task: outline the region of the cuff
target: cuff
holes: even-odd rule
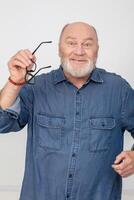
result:
[[[8,109],[4,110],[1,109],[1,113],[2,111],[4,115],[5,112],[5,114],[8,113],[8,115],[9,115],[13,118],[17,119],[19,114],[20,114],[20,97],[17,97],[12,106],[11,105]]]

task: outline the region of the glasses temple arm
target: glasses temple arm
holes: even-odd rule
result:
[[[44,41],[46,42],[41,42],[37,47],[32,53],[33,56],[34,54],[42,44],[51,43],[53,42],[51,41]]]
[[[27,71],[27,74],[25,75],[29,75],[28,74],[32,76],[28,81],[25,82],[30,82],[39,72],[40,71],[43,69],[50,68],[52,66],[47,66],[45,67],[40,68],[34,75],[33,75]],[[26,78],[25,77],[25,79],[26,79]]]

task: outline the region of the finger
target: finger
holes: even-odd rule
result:
[[[32,54],[32,52],[30,50],[26,49],[24,50],[27,55],[31,60],[35,60],[36,58],[34,54]]]
[[[22,53],[22,55],[27,57],[28,61],[30,61],[29,65],[30,64],[32,64],[32,65],[36,62],[36,58],[35,55],[31,54],[33,53],[27,49],[25,49]]]
[[[35,58],[34,57],[31,52],[27,49],[23,49],[25,50],[21,50],[16,53],[12,58],[15,58],[20,59],[20,56],[28,62],[30,62],[29,65],[31,63],[31,59]]]
[[[131,169],[124,171],[118,170],[116,171],[119,175],[123,177],[127,177],[132,174],[133,174],[133,170]]]
[[[121,170],[123,174],[126,173],[130,173],[128,172],[134,171],[133,166],[131,164],[129,165],[123,169]]]
[[[26,67],[27,67],[28,70],[31,70],[32,69],[35,64],[36,66],[35,60],[36,62],[36,58],[34,54],[33,56],[32,53],[27,49],[26,49],[22,51],[21,50],[20,54],[25,60],[26,58],[25,62],[26,61],[25,65],[27,63]]]
[[[117,170],[121,170],[125,169],[128,165],[128,163],[124,160],[119,163],[121,164],[113,164],[112,167]]]
[[[13,57],[9,60],[8,64],[9,68],[16,67],[21,67],[25,68],[30,65],[29,64],[29,63],[19,55],[20,56],[14,57]]]
[[[27,66],[22,62],[16,59],[12,60],[14,61],[10,61],[8,64],[10,70],[11,69],[15,67],[16,68],[21,68],[26,69]]]
[[[36,59],[35,55],[31,54],[33,53],[31,52],[27,49],[25,49],[23,53],[24,53],[25,57],[26,55],[28,59],[29,57],[30,61],[35,62],[36,60]]]
[[[24,63],[26,64],[24,65],[28,65],[27,66],[32,64],[32,62],[28,55],[27,55],[25,51],[21,51],[21,52],[17,54],[14,58],[15,59],[16,59]]]
[[[115,164],[121,163],[121,162],[125,157],[124,152],[122,152],[118,155],[117,155],[115,160],[114,163]]]
[[[134,171],[132,165],[128,165],[127,167],[120,169],[122,168],[117,168],[117,167],[113,169],[118,173],[118,174],[124,177],[125,176],[127,176],[127,174],[132,174]]]

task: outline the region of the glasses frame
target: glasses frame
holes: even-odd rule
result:
[[[34,65],[34,69],[28,70],[26,67],[25,81],[27,84],[33,84],[35,83],[30,81],[33,80],[38,73],[42,70],[48,68],[52,67],[51,66],[51,65],[40,68],[38,71],[36,71],[37,67],[36,61],[35,63],[33,60],[31,60]],[[42,44],[52,43],[52,41],[43,41],[45,42],[41,42],[32,53],[32,55],[34,55],[40,47]],[[26,77],[31,76],[31,78],[29,79]],[[32,74],[33,73],[35,74]]]

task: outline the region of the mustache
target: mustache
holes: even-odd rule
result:
[[[93,61],[89,59],[86,64],[85,63],[82,67],[78,67],[78,65],[77,64],[72,66],[71,62],[70,64],[70,59],[63,58],[61,61],[62,66],[64,71],[75,77],[80,78],[90,75],[93,70],[95,67],[95,65]]]

